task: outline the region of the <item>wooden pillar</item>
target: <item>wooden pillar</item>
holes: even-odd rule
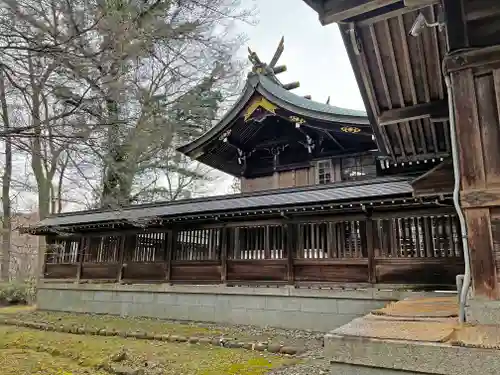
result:
[[[287,278],[288,284],[293,285],[295,281],[294,270],[294,257],[295,253],[294,249],[296,249],[296,243],[294,237],[294,229],[295,224],[289,222],[284,224],[286,231],[286,239],[287,261]]]
[[[230,228],[229,228],[225,226],[221,230],[221,240],[222,238],[221,245],[221,283],[225,285],[227,278],[227,257],[229,242],[230,238],[229,233]]]
[[[83,260],[85,252],[85,248],[87,245],[87,237],[83,236],[82,235],[79,242],[79,246],[77,254],[77,261],[78,265],[77,268],[76,283],[80,283],[82,272],[82,268]]]
[[[47,268],[48,256],[49,250],[53,252],[53,246],[55,242],[55,236],[51,235],[47,236],[46,237],[45,242],[45,246],[40,248],[44,248],[44,254],[41,256],[39,256],[38,261],[43,260],[43,264],[41,266],[41,275],[39,275],[40,278],[44,278],[47,272]]]
[[[177,236],[178,232],[176,228],[173,228],[169,233],[170,237],[166,244],[165,269],[165,276],[166,282],[170,282],[171,280],[172,263],[173,255],[174,251],[176,251],[177,245]]]
[[[375,276],[375,270],[374,247],[374,223],[372,219],[371,215],[367,217],[364,225],[365,229],[365,238],[366,254],[368,261],[368,283],[376,283]]]
[[[124,262],[125,254],[127,243],[127,237],[129,237],[125,234],[119,237],[119,246],[118,261],[120,265],[119,270],[118,279],[118,283],[121,283],[124,275],[124,270],[125,266]]]
[[[468,242],[470,250],[474,296],[490,299],[500,299],[500,253],[498,245],[494,239],[499,238],[500,201],[500,45],[455,53],[444,60],[444,70],[450,77],[454,102],[455,123],[459,155],[461,182],[461,204],[465,213],[468,235]]]

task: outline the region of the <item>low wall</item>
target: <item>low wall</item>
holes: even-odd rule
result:
[[[391,291],[365,290],[329,290],[297,289],[289,287],[262,288],[215,286],[146,285],[43,283],[38,287],[37,298],[38,308],[45,310],[110,314],[124,316],[141,316],[167,319],[199,321],[234,324],[244,324],[285,328],[324,331],[332,330],[391,302],[399,299],[404,295]]]

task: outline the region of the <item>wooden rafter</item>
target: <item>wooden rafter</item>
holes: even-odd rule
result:
[[[323,13],[320,17],[323,24],[327,24],[341,22],[351,18],[365,13],[370,12],[388,5],[397,3],[401,0],[356,0],[352,1],[344,0],[325,0]]]
[[[378,119],[379,124],[383,126],[403,122],[419,119],[439,117],[446,118],[448,117],[448,109],[446,101],[440,100],[422,104],[417,104],[413,106],[393,109],[383,112]]]

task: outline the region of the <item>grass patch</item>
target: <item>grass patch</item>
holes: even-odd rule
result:
[[[107,374],[109,372],[99,369],[103,364],[110,363],[110,358],[122,351],[126,351],[126,357],[120,365],[136,369],[140,368],[148,375],[262,375],[273,368],[298,362],[290,358],[264,353],[205,346],[130,339],[118,337],[84,336],[53,332],[39,331],[16,327],[0,326],[0,365],[4,364],[2,375],[26,375],[30,374],[53,375]]]

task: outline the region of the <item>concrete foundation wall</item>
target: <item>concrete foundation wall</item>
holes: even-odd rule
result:
[[[383,292],[374,290],[354,291],[344,291],[297,289],[285,287],[275,288],[257,288],[214,286],[131,285],[107,284],[94,285],[90,284],[53,284],[41,284],[38,289],[37,304],[40,309],[57,311],[97,313],[127,316],[139,316],[179,320],[184,320],[277,327],[295,329],[305,329],[327,331],[336,328],[385,305],[400,298],[392,292]]]

